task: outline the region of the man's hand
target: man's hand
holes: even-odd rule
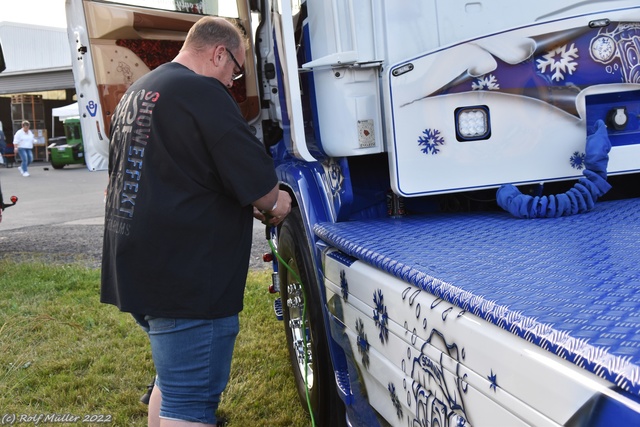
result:
[[[285,191],[279,189],[278,198],[274,208],[270,211],[261,211],[254,206],[254,211],[253,213],[254,217],[266,225],[275,226],[279,225],[290,212],[291,208],[291,196]]]

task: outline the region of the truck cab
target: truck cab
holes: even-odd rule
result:
[[[639,253],[635,248],[640,238],[640,9],[636,1],[550,1],[352,0],[248,0],[163,2],[67,0],[68,27],[88,168],[107,168],[110,118],[120,97],[133,81],[176,55],[191,25],[204,15],[224,16],[238,21],[250,38],[244,76],[231,89],[242,113],[273,158],[281,184],[291,194],[295,209],[278,229],[269,230],[280,260],[274,271],[275,306],[282,318],[299,397],[318,426],[491,425],[579,426],[632,425],[640,423]]]

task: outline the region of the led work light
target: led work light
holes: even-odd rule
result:
[[[463,107],[455,109],[456,136],[458,141],[468,141],[488,139],[491,134],[489,109],[485,106],[475,106],[471,107]]]

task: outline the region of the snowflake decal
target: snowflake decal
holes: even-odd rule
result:
[[[369,351],[370,345],[368,341],[366,333],[364,331],[364,326],[362,320],[358,319],[356,323],[356,330],[358,335],[357,340],[357,346],[359,354],[362,356],[362,363],[367,370],[370,362],[369,355]]]
[[[388,318],[387,309],[383,302],[383,295],[380,289],[376,292],[374,292],[374,300],[375,308],[373,311],[373,319],[375,322],[376,327],[378,327],[379,331],[379,338],[383,344],[388,341]]]
[[[396,391],[395,385],[389,382],[388,386],[388,390],[389,390],[392,403],[396,411],[399,420],[403,418],[403,411],[398,397]]]
[[[472,85],[472,90],[499,90],[500,87],[495,76],[491,74],[491,75],[487,76],[483,76],[483,77],[476,80]]]
[[[423,153],[428,154],[430,153],[434,155],[440,151],[438,146],[444,145],[444,139],[441,135],[440,131],[436,130],[426,129],[422,132],[424,136],[420,136],[418,139],[419,146],[424,146],[421,150]]]
[[[344,270],[340,270],[340,283],[342,296],[345,302],[346,301],[348,300],[349,292],[349,288],[348,283],[346,279],[346,274]]]
[[[584,163],[586,155],[577,151],[575,152],[574,152],[570,159],[570,163],[572,168],[579,170],[581,170],[585,167]]]
[[[542,56],[542,59],[536,60],[538,70],[542,73],[546,73],[548,68],[550,73],[553,73],[551,77],[553,81],[557,81],[564,80],[566,74],[572,75],[577,68],[578,64],[575,60],[579,57],[578,50],[573,42],[569,48],[565,45],[554,49]]]

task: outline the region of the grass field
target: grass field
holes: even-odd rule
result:
[[[62,414],[56,425],[81,424],[82,418],[102,413],[112,426],[146,426],[146,406],[138,402],[154,373],[147,337],[129,315],[121,313],[115,308],[98,302],[99,271],[81,267],[0,261],[0,418],[0,425],[14,414],[28,416]],[[230,381],[218,412],[229,419],[229,427],[262,426],[309,426],[309,420],[299,403],[289,363],[282,324],[276,320],[271,307],[274,296],[267,292],[269,272],[251,272],[248,279],[244,311],[240,315],[241,329],[236,345]],[[36,420],[22,419],[34,426]],[[80,417],[77,423],[70,423],[76,416]],[[41,420],[39,425],[47,425]]]

